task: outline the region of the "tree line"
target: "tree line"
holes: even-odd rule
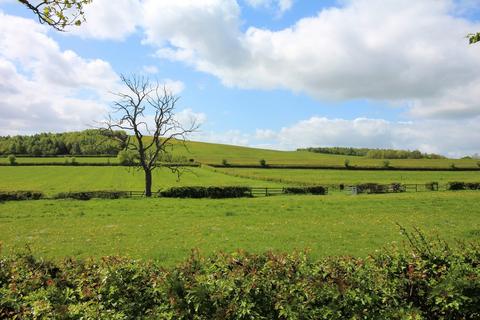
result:
[[[437,154],[431,153],[423,153],[418,150],[409,151],[411,150],[380,149],[364,148],[340,147],[310,147],[308,148],[297,149],[297,151],[305,151],[317,153],[330,154],[340,155],[357,156],[361,156],[374,159],[444,159],[445,157]]]
[[[120,150],[125,149],[128,137],[125,131],[115,131],[109,132],[104,130],[92,129],[82,131],[61,133],[43,133],[32,135],[21,135],[0,137],[0,154],[5,155],[13,154],[15,155],[38,156],[77,155],[87,155],[92,156],[105,155],[116,156]]]

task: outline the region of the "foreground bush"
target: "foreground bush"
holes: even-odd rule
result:
[[[185,186],[187,187],[173,187],[159,192],[159,197],[186,198],[229,198],[250,197],[252,196],[250,187],[229,186],[219,187]]]
[[[89,200],[94,198],[105,199],[116,199],[125,198],[129,197],[129,193],[121,191],[88,191],[84,192],[66,192],[55,195],[54,199],[68,199],[85,200]]]
[[[267,253],[258,255],[245,253],[221,254],[208,258],[203,258],[194,253],[191,258],[175,268],[165,269],[155,264],[120,258],[105,258],[100,261],[65,260],[59,263],[37,259],[28,253],[0,259],[0,318],[34,319],[38,318],[73,319],[329,319],[480,319],[480,247],[476,244],[461,244],[453,248],[442,242],[426,242],[421,236],[411,237],[410,247],[402,250],[385,250],[365,259],[342,257],[313,261],[303,254],[290,255]]]
[[[0,191],[0,201],[7,201],[28,200],[38,200],[44,197],[44,195],[42,192],[32,191]]]

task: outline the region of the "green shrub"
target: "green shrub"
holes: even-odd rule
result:
[[[450,190],[480,190],[480,183],[478,182],[467,182],[469,183],[461,182],[449,182],[447,185],[447,189]]]
[[[183,187],[173,187],[159,192],[159,197],[182,198],[232,198],[247,197],[251,197],[251,188],[249,187],[228,186],[222,187],[213,187],[191,186],[187,186]]]
[[[390,161],[388,160],[384,160],[383,163],[383,167],[386,168],[390,168]]]
[[[429,242],[421,235],[408,235],[409,247],[401,249],[383,249],[366,258],[333,257],[315,261],[301,253],[287,254],[275,253],[253,254],[242,252],[219,254],[205,258],[194,252],[190,258],[176,267],[165,269],[154,263],[111,257],[98,260],[81,260],[69,259],[59,262],[38,259],[28,252],[0,258],[0,319],[240,319],[472,319],[480,319],[480,245],[476,243],[452,247],[441,241]]]
[[[123,166],[131,166],[135,164],[135,162],[136,158],[137,158],[135,153],[129,150],[122,150],[118,153],[117,157],[119,164]]]
[[[265,159],[261,159],[259,162],[261,167],[267,167],[267,163]]]
[[[456,169],[456,166],[453,162],[452,164],[451,162],[450,167],[452,170]]]
[[[470,183],[465,183],[465,188],[468,190],[480,190],[480,183],[476,182],[468,182]]]
[[[449,182],[447,185],[447,190],[457,191],[460,190],[464,190],[466,189],[465,182]]]
[[[44,198],[44,194],[42,192],[34,191],[0,191],[0,201],[8,201],[29,200],[38,200],[42,198]]]
[[[55,199],[68,199],[85,200],[89,200],[94,198],[105,199],[114,199],[125,198],[129,197],[128,192],[118,191],[86,191],[84,192],[68,192],[60,193],[54,196]]]
[[[320,186],[309,186],[305,187],[287,187],[283,188],[283,192],[286,194],[307,194],[320,195],[324,195],[328,193],[328,189],[326,187]]]
[[[344,166],[347,168],[351,167],[350,166],[350,160],[349,159],[345,159],[344,162]]]
[[[400,183],[391,183],[390,186],[390,191],[396,193],[401,192],[405,192],[406,190],[405,186]]]
[[[15,165],[16,163],[16,156],[13,154],[9,154],[7,158],[10,164],[11,165]]]
[[[226,160],[228,159],[222,159],[222,165],[226,167],[228,167],[230,165],[228,161]]]

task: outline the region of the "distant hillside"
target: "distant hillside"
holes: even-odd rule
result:
[[[0,137],[0,154],[6,155],[9,154],[33,156],[81,155],[117,155],[119,151],[123,149],[125,144],[120,141],[126,141],[127,137],[126,133],[122,131],[116,131],[108,135],[104,132],[96,129],[92,129],[77,132],[55,133],[42,133],[28,136],[23,135]],[[111,139],[112,135],[120,139]]]
[[[383,149],[363,148],[339,147],[309,147],[311,148],[297,149],[297,151],[305,151],[317,153],[329,154],[342,155],[357,156],[361,156],[373,159],[445,159],[445,157],[437,154],[431,153],[423,153],[417,150],[410,151],[410,150]]]
[[[334,167],[345,168],[347,162],[349,167],[374,168],[385,167],[385,159],[370,158],[366,156],[310,152],[305,150],[289,151],[282,151],[203,142],[187,141],[184,146],[177,141],[171,151],[175,159],[183,159],[189,163],[194,162],[203,164],[220,165],[262,166],[261,162],[265,167],[274,166],[324,167]],[[119,160],[115,158],[82,158],[81,155],[108,155],[115,156],[122,146],[116,142],[99,135],[96,131],[87,131],[59,134],[39,134],[26,139],[19,137],[0,138],[0,149],[7,144],[11,146],[7,150],[3,147],[4,158],[0,158],[0,164],[8,164],[5,155],[12,153],[15,143],[22,140],[21,147],[29,146],[24,142],[29,141],[35,149],[28,149],[18,150],[19,143],[15,147],[15,153],[35,152],[31,155],[43,155],[50,156],[60,155],[73,156],[78,155],[76,162],[81,163],[116,164]],[[480,165],[480,160],[470,159],[422,158],[418,159],[394,159],[388,160],[388,166],[394,168],[440,168],[444,169],[467,168],[478,169]],[[32,164],[44,162],[55,163],[65,163],[65,158],[22,158],[18,157],[17,164],[28,163]],[[42,149],[42,145],[55,147]],[[344,148],[350,150],[355,148]]]

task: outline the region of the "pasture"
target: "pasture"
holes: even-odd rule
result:
[[[316,258],[333,255],[346,255],[363,256],[386,245],[402,240],[397,223],[408,228],[417,226],[431,236],[437,234],[447,240],[465,240],[478,239],[480,232],[480,205],[478,192],[466,191],[354,196],[337,195],[321,196],[279,196],[262,198],[214,200],[206,199],[137,199],[80,201],[60,200],[49,200],[10,202],[0,204],[0,238],[3,254],[28,245],[37,256],[59,259],[67,256],[86,257],[99,257],[109,255],[118,255],[146,259],[154,259],[166,265],[171,265],[185,259],[195,247],[204,255],[219,251],[231,252],[240,249],[254,252],[275,251],[288,252],[307,249]]]
[[[395,182],[406,184],[423,184],[434,181],[438,182],[441,184],[454,181],[476,182],[480,181],[480,171],[405,171],[383,170],[372,171],[364,170],[333,170],[311,169],[278,169],[244,168],[214,168],[213,171],[235,177],[243,177],[255,181],[262,180],[266,182],[274,182],[286,184],[312,184],[316,185],[347,184],[356,184],[373,182],[376,183],[387,184]]]
[[[350,166],[369,167],[383,167],[385,162],[381,159],[370,159],[365,157],[323,154],[304,151],[283,151],[263,149],[190,141],[186,143],[187,148],[179,145],[174,146],[173,153],[176,156],[182,156],[188,160],[192,159],[198,163],[207,164],[221,165],[224,160],[233,165],[244,165],[259,166],[259,161],[263,159],[270,165],[321,166],[329,166],[344,167],[345,160],[348,159]],[[469,159],[392,159],[388,161],[391,166],[399,168],[437,168],[450,169],[452,164],[458,168],[465,168],[480,169],[479,160]],[[62,164],[71,159],[71,155],[64,157],[46,157],[32,158],[18,157],[17,162],[21,164],[24,163],[46,163],[45,162]],[[94,157],[75,157],[75,161],[79,163],[86,163],[115,164],[119,162],[116,158]],[[8,163],[7,157],[0,157],[0,163]]]
[[[19,166],[15,167],[3,166],[0,170],[0,190],[6,191],[25,190],[41,191],[48,195],[69,191],[91,191],[100,190],[139,191],[143,190],[144,184],[143,172],[123,167],[98,167],[88,166],[84,167],[68,166]],[[154,172],[153,183],[153,190],[175,186],[224,186],[228,185],[237,186],[281,186],[276,183],[241,178],[220,174],[200,168],[184,168],[179,180],[169,169],[163,168]]]

